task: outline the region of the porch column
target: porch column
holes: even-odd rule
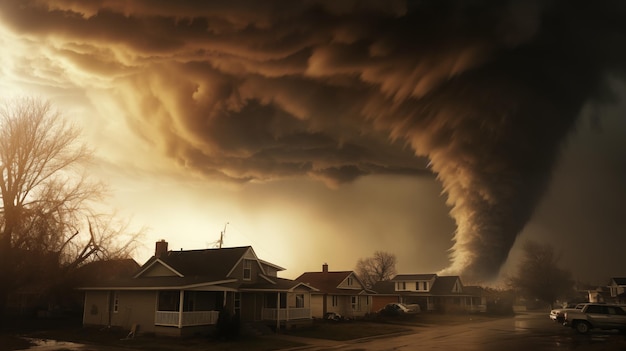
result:
[[[286,321],[290,320],[289,319],[289,293],[286,292],[285,294],[286,296]]]
[[[276,317],[276,330],[279,331],[280,329],[280,317],[279,319],[280,311],[280,292],[278,292],[277,295],[277,300]]]
[[[180,290],[179,299],[179,319],[178,328],[182,328],[183,316],[184,295],[184,290]]]

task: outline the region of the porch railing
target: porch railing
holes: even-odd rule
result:
[[[213,325],[216,324],[219,315],[219,311],[191,311],[182,313],[182,321],[181,326]],[[155,318],[155,325],[168,326],[179,326],[180,311],[156,311]]]
[[[310,308],[288,308],[290,309],[282,308],[277,310],[276,308],[264,308],[262,312],[262,316],[264,320],[283,320],[306,319],[311,318]]]

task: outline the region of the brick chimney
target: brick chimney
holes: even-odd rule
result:
[[[326,263],[325,262],[322,266],[322,272],[324,273],[328,273],[328,264]]]
[[[165,254],[167,253],[168,249],[168,241],[167,243],[164,239],[160,239],[162,240],[156,242],[155,251],[155,257],[159,258]]]

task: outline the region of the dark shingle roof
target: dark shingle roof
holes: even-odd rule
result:
[[[400,274],[395,276],[392,280],[393,281],[407,281],[426,280],[430,280],[437,276],[436,274]]]
[[[245,247],[240,247],[213,249],[178,251],[169,251],[159,259],[186,277],[193,276],[202,276],[216,279],[225,278],[230,271],[241,257],[250,249],[250,245]]]
[[[443,295],[455,293],[455,294],[458,292],[453,292],[453,288],[456,281],[460,279],[458,276],[438,276],[430,290],[431,294],[439,295]]]
[[[136,278],[122,279],[118,279],[110,281],[104,280],[84,284],[94,288],[109,287],[132,288],[148,288],[161,287],[165,288],[184,287],[198,284],[229,280],[227,275],[239,260],[250,248],[250,246],[242,247],[197,250],[175,251],[169,251],[158,259],[182,275],[184,277],[174,276],[144,276],[140,275]],[[160,264],[155,262],[158,258],[152,256],[136,273],[145,271],[149,267],[154,264]]]
[[[111,260],[95,261],[86,264],[78,268],[74,274],[75,278],[83,284],[89,284],[116,279],[120,279],[131,278],[140,268],[139,264],[133,259],[113,259]]]
[[[337,288],[353,271],[333,271],[331,272],[305,272],[297,278],[295,280],[314,287],[324,293],[337,294],[354,294],[356,289]]]
[[[375,291],[378,294],[397,294],[399,293],[395,291],[395,283],[391,281],[383,281],[375,283],[371,290]]]

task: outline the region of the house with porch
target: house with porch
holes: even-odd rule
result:
[[[435,311],[452,312],[456,311],[473,312],[484,311],[486,308],[485,299],[479,294],[477,294],[478,290],[472,289],[465,291],[463,285],[459,276],[439,276],[436,274],[398,274],[391,281],[379,282],[374,285],[372,289],[376,292],[373,303],[376,308],[382,308],[385,303],[396,302],[400,302],[408,304],[419,304],[422,311]]]
[[[352,319],[362,317],[368,313],[372,312],[371,305],[373,291],[368,289],[364,285],[353,271],[329,271],[326,263],[322,265],[322,272],[305,272],[294,280],[316,288],[317,290],[311,292],[311,313],[314,318],[324,318],[327,313],[334,313],[346,318]]]
[[[213,249],[168,251],[167,242],[159,240],[156,244],[155,254],[131,278],[104,281],[81,288],[85,293],[83,324],[124,328],[130,330],[137,328],[139,332],[178,336],[203,332],[216,325],[220,314],[234,316],[241,322],[261,322],[277,328],[289,327],[295,324],[312,322],[311,295],[316,289],[304,283],[278,277],[276,273],[285,269],[258,258],[251,246]]]
[[[609,280],[608,288],[610,292],[610,302],[622,304],[626,303],[626,278],[622,277],[614,277]]]

